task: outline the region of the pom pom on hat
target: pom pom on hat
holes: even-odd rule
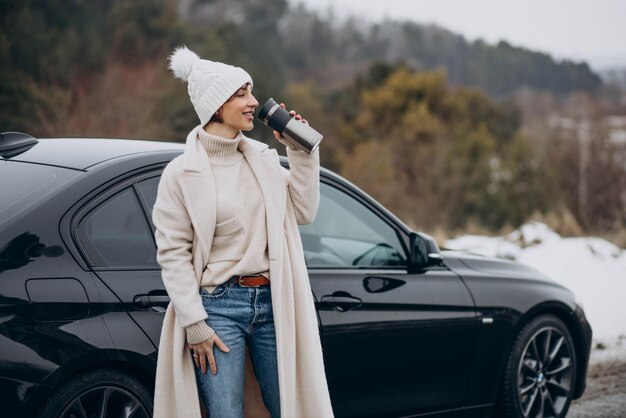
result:
[[[174,76],[186,82],[194,64],[200,60],[200,58],[197,54],[190,50],[185,46],[181,46],[176,48],[169,58],[169,68],[172,72]]]
[[[181,46],[176,48],[169,58],[169,67],[175,77],[187,82],[190,99],[200,120],[201,126],[205,126],[221,106],[239,89],[248,83],[252,85],[252,79],[248,73],[241,68],[218,62],[202,59],[195,53],[185,46]]]

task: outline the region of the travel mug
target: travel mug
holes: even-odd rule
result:
[[[296,119],[286,110],[282,108],[274,99],[270,98],[259,111],[258,118],[266,125],[280,133],[291,147],[311,153],[316,150],[324,137],[309,125],[301,121]]]

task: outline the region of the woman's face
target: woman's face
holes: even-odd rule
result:
[[[235,134],[240,131],[250,131],[253,127],[253,113],[255,109],[259,104],[253,95],[251,86],[248,84],[237,91],[222,107],[219,116],[222,118],[224,127],[232,130]]]

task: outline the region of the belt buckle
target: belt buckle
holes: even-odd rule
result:
[[[245,283],[241,280],[247,277],[253,277],[251,276],[239,275],[237,278],[237,284],[241,287],[257,287],[259,286],[255,286],[244,284]]]
[[[242,282],[242,279],[246,278],[255,279],[253,278],[267,277],[261,274],[257,274],[255,275],[236,275],[235,277],[237,278],[236,282],[239,286],[244,287],[252,287],[257,288],[261,286],[260,284],[254,285],[247,285]]]

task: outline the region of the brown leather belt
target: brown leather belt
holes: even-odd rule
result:
[[[242,287],[257,287],[271,284],[270,283],[270,280],[266,277],[262,275],[255,275],[253,276],[233,276],[232,279],[238,285]]]

